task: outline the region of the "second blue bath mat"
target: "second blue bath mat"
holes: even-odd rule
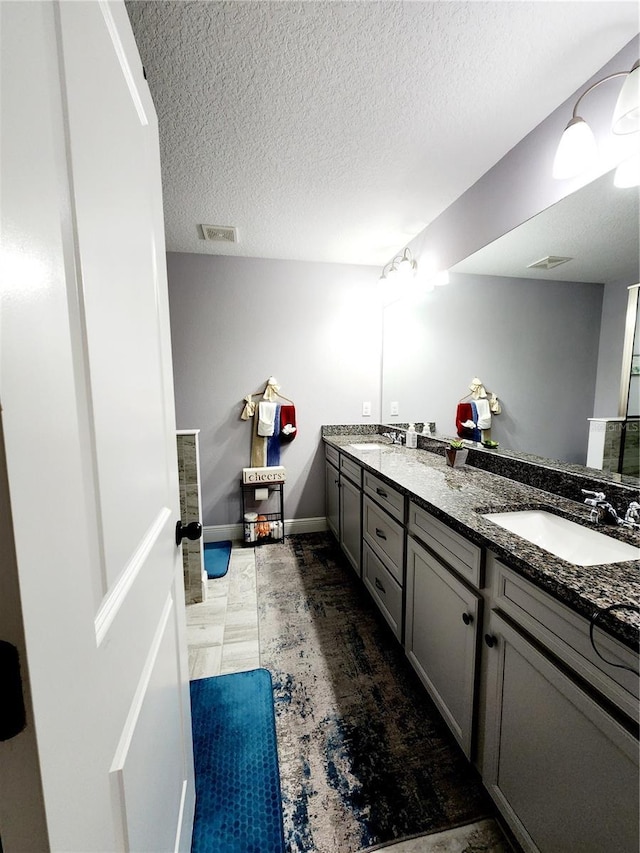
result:
[[[265,668],[196,680],[190,683],[195,766],[196,806],[191,853],[281,853],[285,851],[271,675]]]
[[[231,541],[226,540],[218,542],[209,542],[204,544],[204,563],[208,578],[213,579],[223,577],[226,573],[228,569],[232,545]]]

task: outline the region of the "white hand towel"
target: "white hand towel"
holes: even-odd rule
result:
[[[275,417],[277,404],[273,402],[269,402],[261,401],[258,406],[258,435],[268,437],[274,434]]]
[[[485,398],[480,398],[474,401],[477,409],[478,415],[477,427],[482,430],[491,429],[491,413],[489,400]]]

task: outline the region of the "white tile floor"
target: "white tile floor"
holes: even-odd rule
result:
[[[186,606],[186,612],[190,678],[195,679],[253,669],[260,666],[258,625],[255,550],[234,542],[231,553],[229,568],[225,577],[208,580],[208,596],[205,602]]]

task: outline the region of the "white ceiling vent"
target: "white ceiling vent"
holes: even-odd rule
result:
[[[526,266],[530,269],[538,269],[549,270],[574,259],[570,257],[556,256],[548,256]]]
[[[238,241],[237,229],[232,226],[224,226],[206,225],[204,224],[199,227],[201,227],[204,239],[212,242],[233,243],[237,243]]]

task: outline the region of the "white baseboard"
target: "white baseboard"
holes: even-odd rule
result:
[[[323,532],[328,529],[326,517],[312,517],[309,518],[285,520],[285,535],[292,534]]]
[[[243,525],[239,523],[228,525],[217,525],[205,526],[203,529],[203,542],[216,542],[225,540],[238,541],[242,541],[244,537]],[[326,517],[310,517],[312,518],[293,519],[285,520],[285,535],[326,531],[328,528]]]

